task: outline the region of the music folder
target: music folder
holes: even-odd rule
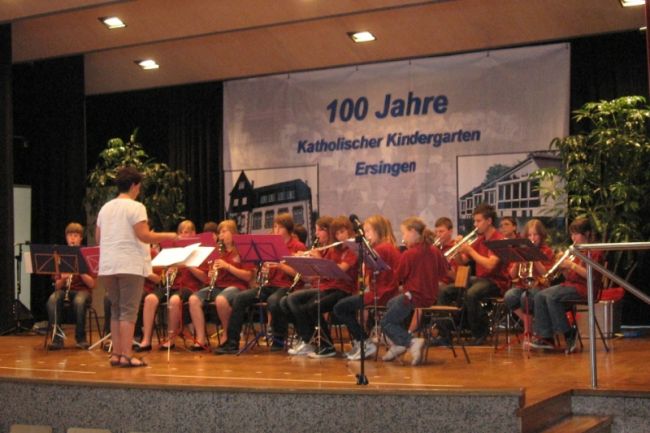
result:
[[[286,256],[282,259],[297,272],[306,277],[318,277],[324,279],[336,279],[348,282],[353,281],[345,272],[340,269],[336,263],[330,260],[321,258],[300,256]]]

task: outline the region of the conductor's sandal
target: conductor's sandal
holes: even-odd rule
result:
[[[130,357],[122,354],[120,362],[120,367],[123,368],[128,368],[145,367],[148,365],[142,358]],[[126,362],[123,361],[126,360]]]

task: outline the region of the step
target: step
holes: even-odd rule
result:
[[[528,406],[526,406],[519,411],[519,415],[521,419],[520,430],[523,433],[538,433],[542,431],[546,428],[555,424],[561,420],[571,415],[572,406],[571,399],[572,395],[570,390],[540,401]]]
[[[560,421],[554,425],[542,431],[542,433],[611,433],[612,417],[609,416],[571,415]]]

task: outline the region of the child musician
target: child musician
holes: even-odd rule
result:
[[[563,301],[580,300],[587,298],[587,272],[586,265],[579,259],[566,258],[559,264],[565,276],[565,281],[560,284],[541,291],[536,294],[534,300],[534,319],[533,326],[536,337],[531,344],[532,348],[543,349],[554,349],[554,341],[553,337],[555,332],[564,334],[566,341],[566,352],[571,353],[575,350],[577,342],[577,330],[569,325],[566,315],[566,310]],[[576,218],[569,227],[572,243],[577,244],[583,244],[593,241],[593,234],[589,218]],[[602,262],[603,256],[602,251],[592,251],[591,258],[597,262]],[[594,273],[594,284],[598,290],[602,285],[601,274]]]
[[[517,263],[512,263],[509,268],[510,275],[513,281],[517,281],[516,286],[508,290],[504,296],[504,301],[508,308],[518,316],[524,325],[524,331],[525,335],[530,335],[531,317],[534,310],[533,301],[536,293],[548,286],[543,279],[543,277],[553,264],[553,250],[546,244],[547,234],[546,229],[542,222],[538,219],[531,219],[526,224],[523,231],[523,236],[531,241],[531,243],[539,249],[546,258],[546,261],[540,261]]]
[[[337,354],[332,342],[327,323],[322,317],[323,313],[331,311],[339,300],[356,292],[357,262],[357,255],[344,244],[340,244],[326,249],[322,257],[336,263],[340,269],[348,275],[349,281],[337,279],[331,279],[321,278],[315,289],[302,290],[293,294],[287,298],[288,305],[294,317],[297,330],[303,344],[295,349],[290,350],[288,354],[297,355],[307,355],[311,358],[318,358],[331,357]],[[330,237],[342,242],[353,236],[352,224],[346,216],[338,216],[332,222],[330,228]],[[323,338],[319,349],[309,343],[319,321]],[[312,255],[317,256],[322,255],[320,251],[313,250]],[[320,317],[318,315],[320,302]],[[317,232],[319,227],[317,221]]]
[[[265,262],[260,272],[267,275],[267,283],[263,282],[261,287],[248,289],[235,294],[232,304],[232,312],[227,329],[228,337],[228,344],[221,346],[215,350],[215,354],[235,354],[239,352],[239,338],[247,309],[256,302],[270,301],[272,296],[277,292],[279,297],[286,295],[293,282],[296,271],[285,263]],[[290,253],[294,254],[305,250],[305,245],[293,237],[293,218],[289,213],[276,215],[273,225],[273,233],[281,236]],[[282,350],[284,346],[284,335],[287,325],[283,315],[271,315],[271,326],[275,334],[279,334],[278,340],[274,339],[271,347],[272,351]]]
[[[231,306],[235,296],[242,291],[248,289],[248,284],[252,277],[252,266],[242,264],[239,254],[235,247],[233,240],[233,235],[238,234],[237,225],[234,220],[224,220],[218,226],[218,257],[210,263],[209,278],[212,279],[216,275],[214,287],[205,287],[190,296],[189,301],[189,310],[195,333],[196,344],[190,349],[196,351],[203,350],[207,343],[207,337],[205,331],[205,321],[204,304],[214,303],[223,329],[228,329],[231,312]],[[227,339],[221,343],[223,347],[228,343]]]
[[[363,227],[366,238],[379,257],[388,265],[390,269],[379,272],[374,278],[369,275],[372,271],[367,270],[367,281],[371,281],[370,290],[366,290],[362,297],[355,293],[339,301],[335,306],[333,312],[339,322],[346,325],[354,340],[352,349],[347,355],[348,360],[361,360],[361,342],[363,342],[365,359],[375,355],[377,347],[369,338],[357,319],[358,312],[366,306],[374,305],[376,300],[377,306],[384,306],[398,293],[396,275],[396,271],[400,257],[400,253],[396,246],[396,242],[390,221],[380,215],[374,215],[364,221]]]
[[[468,263],[470,259],[476,263],[476,276],[471,278],[465,294],[464,304],[467,312],[467,317],[474,339],[469,345],[483,345],[489,333],[488,318],[486,312],[481,304],[486,298],[498,296],[506,291],[510,286],[510,279],[507,266],[486,246],[484,242],[504,239],[502,234],[496,230],[494,223],[496,219],[496,212],[492,206],[482,202],[473,211],[474,226],[479,236],[474,243],[461,246],[456,259],[459,263]],[[450,305],[457,299],[460,289],[453,286],[446,286],[441,292],[439,300],[440,305]]]
[[[417,217],[409,217],[402,222],[400,226],[401,236],[408,249],[401,256],[397,270],[397,280],[402,286],[402,293],[391,299],[387,305],[388,309],[381,322],[381,326],[391,345],[382,359],[386,361],[391,361],[402,355],[408,348],[412,358],[412,365],[418,365],[422,359],[422,350],[424,343],[423,338],[412,338],[405,325],[405,321],[416,308],[430,307],[435,304],[440,276],[444,273],[444,258],[438,248],[432,246],[434,239],[434,233],[427,229],[423,221]]]
[[[168,322],[168,341],[159,346],[159,350],[165,350],[175,346],[175,339],[183,325],[182,321],[182,310],[184,302],[187,302],[191,294],[196,292],[208,282],[207,268],[207,264],[203,264],[198,267],[188,267],[175,269],[176,273],[171,286],[170,299],[167,300],[169,313]],[[177,226],[177,233],[180,239],[196,236],[196,229],[194,223],[189,220],[184,220]],[[166,295],[166,288],[162,287],[156,292],[159,300]],[[165,277],[172,277],[173,273],[167,270]],[[148,296],[145,300],[145,309],[147,309]]]
[[[86,339],[85,328],[85,320],[87,307],[91,301],[91,292],[95,285],[95,280],[90,274],[73,274],[64,273],[53,276],[55,290],[50,296],[47,302],[47,310],[50,327],[59,327],[63,313],[63,306],[66,299],[72,303],[76,325],[75,332],[76,346],[81,349],[87,349],[89,345]],[[83,225],[72,221],[66,226],[65,233],[66,241],[68,246],[80,246],[83,239]],[[56,334],[48,347],[51,350],[58,350],[64,347],[62,335]]]

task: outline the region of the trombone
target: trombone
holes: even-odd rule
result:
[[[478,237],[478,228],[473,228],[475,229],[460,240],[460,241],[447,251],[443,254],[447,260],[453,259],[458,253],[461,247],[466,244],[471,244],[475,242]]]

